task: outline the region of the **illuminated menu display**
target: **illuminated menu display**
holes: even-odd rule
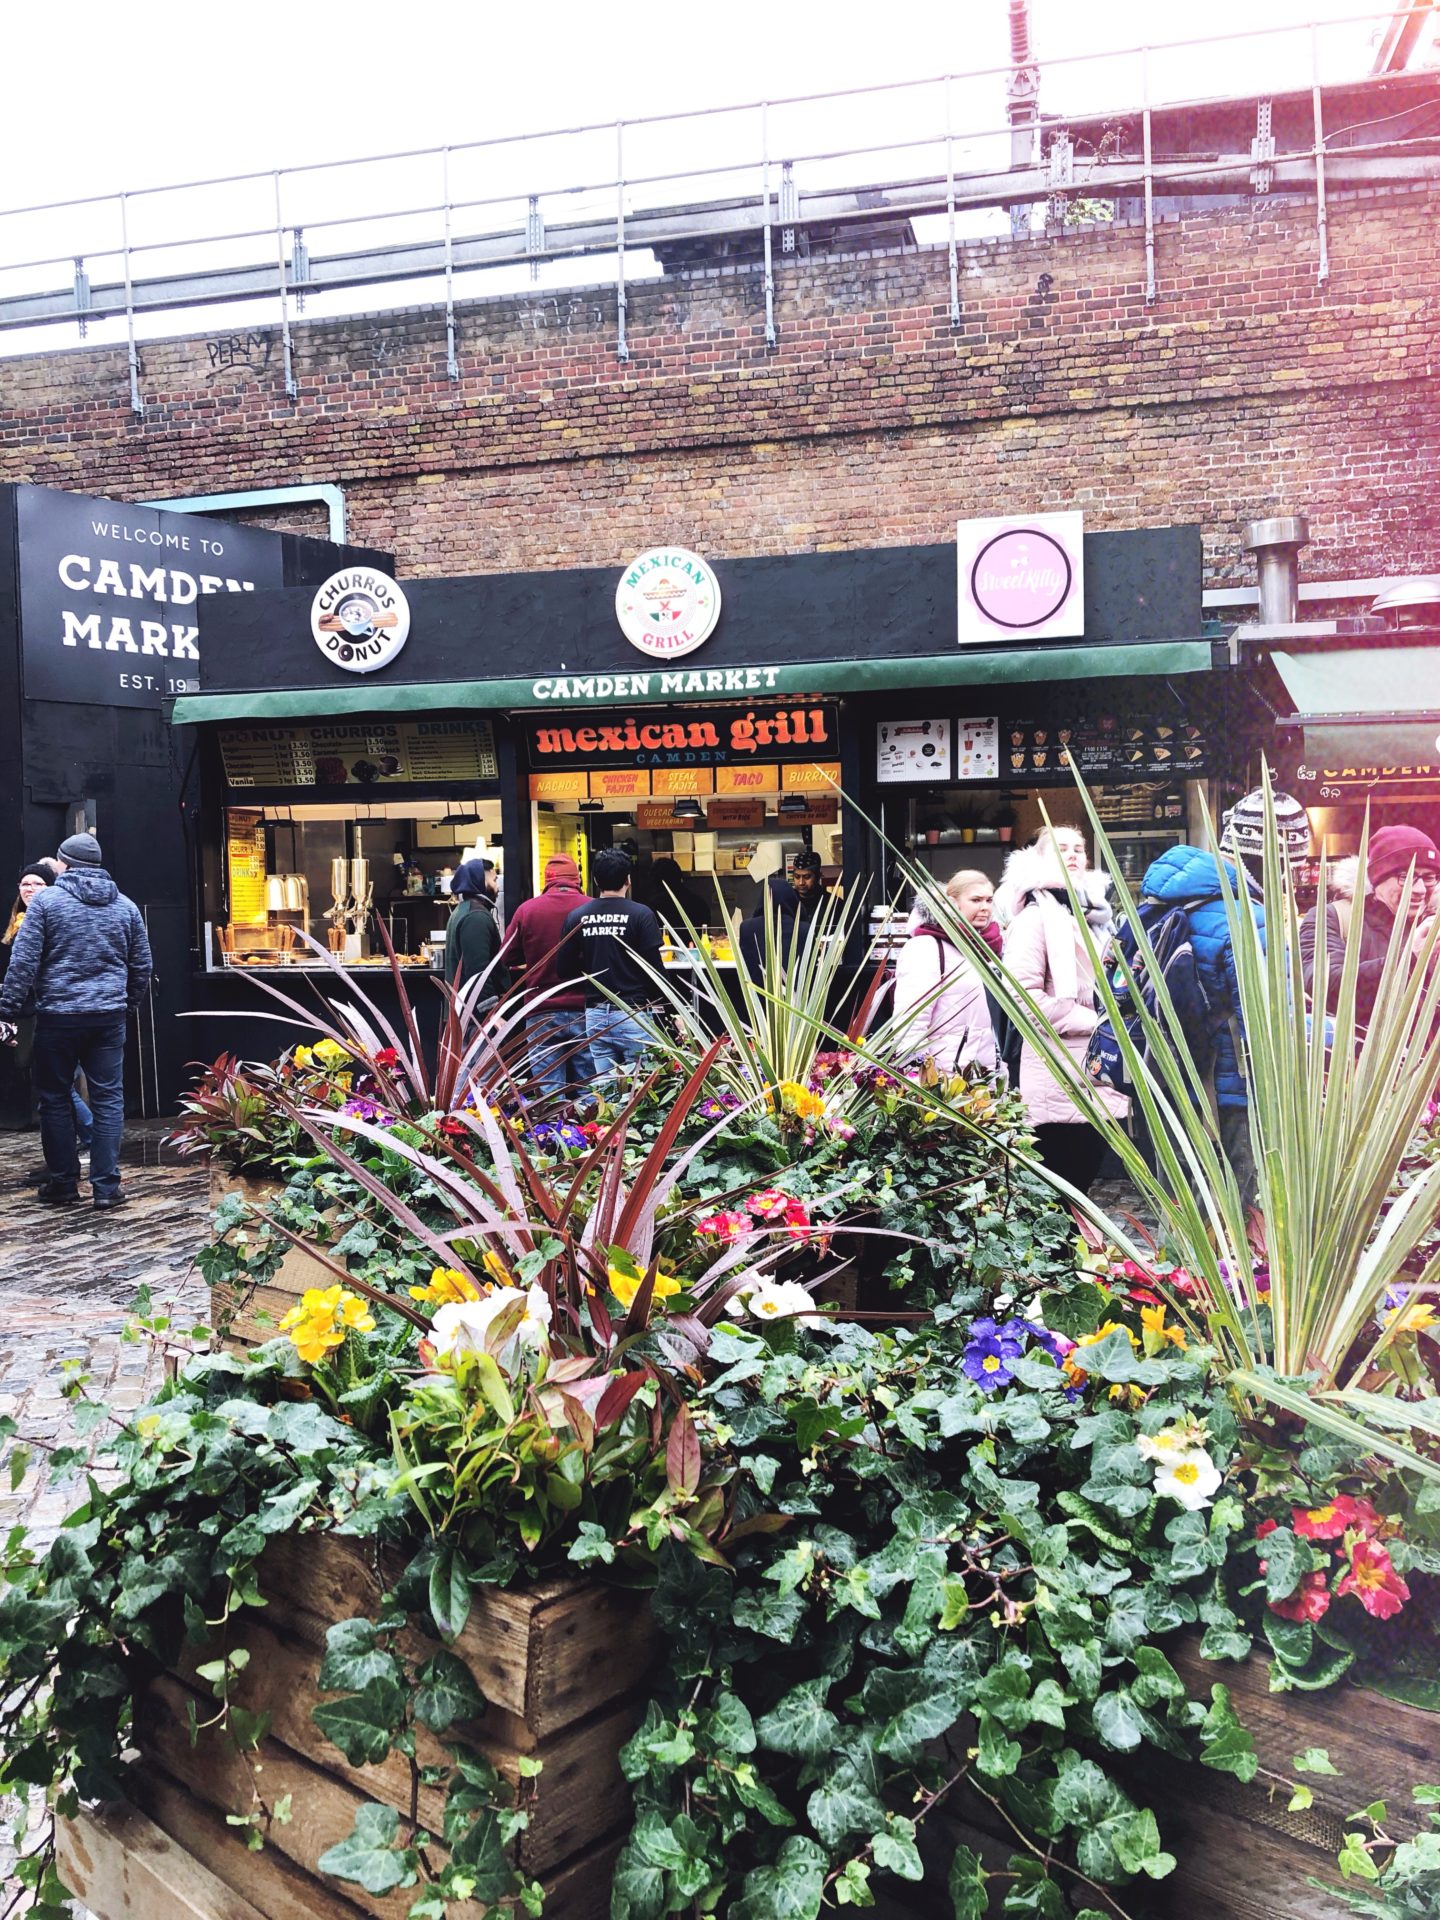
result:
[[[442,719],[389,721],[372,719],[361,722],[316,724],[308,727],[254,727],[220,730],[220,745],[226,781],[231,788],[382,786],[400,783],[440,784],[496,780],[499,772],[489,720]]]

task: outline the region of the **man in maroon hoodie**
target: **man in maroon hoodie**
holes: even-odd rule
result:
[[[542,892],[521,904],[509,918],[504,953],[510,963],[524,968],[524,989],[535,1003],[527,1018],[531,1071],[543,1094],[563,1094],[568,1087],[588,1084],[595,1070],[586,1043],[586,1019],[583,982],[561,982],[558,970],[558,954],[565,922],[573,910],[587,904],[589,897],[581,890],[579,868],[569,855],[553,855],[545,865]]]

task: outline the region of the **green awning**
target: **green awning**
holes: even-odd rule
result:
[[[1410,768],[1434,765],[1440,757],[1440,650],[1430,646],[1370,647],[1274,651],[1270,657],[1295,707],[1291,722],[1303,732],[1305,759],[1323,768]]]
[[[326,687],[179,696],[173,705],[173,724],[301,718],[315,715],[481,709],[494,710],[675,702],[693,698],[780,697],[825,693],[854,694],[893,688],[994,687],[1037,681],[1074,681],[1133,676],[1170,676],[1211,671],[1212,641],[1188,639],[1109,645],[1074,645],[1012,650],[963,649],[941,656],[718,669],[702,667],[425,683],[375,683],[364,676]]]

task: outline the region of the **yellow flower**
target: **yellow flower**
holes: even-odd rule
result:
[[[299,1045],[294,1049],[293,1059],[295,1066],[303,1070],[312,1070],[315,1064],[315,1058],[313,1050],[309,1047],[304,1045]]]
[[[300,1358],[308,1364],[318,1364],[329,1350],[340,1345],[348,1329],[372,1331],[375,1323],[366,1303],[337,1284],[327,1289],[307,1289],[298,1305],[287,1312],[280,1323],[280,1330],[289,1334]]]
[[[644,1278],[643,1273],[631,1272],[612,1264],[607,1267],[607,1280],[610,1290],[626,1310],[632,1305]],[[674,1296],[681,1291],[680,1283],[662,1268],[657,1271],[651,1299],[658,1300]]]
[[[1119,1323],[1112,1320],[1105,1322],[1092,1333],[1081,1336],[1074,1348],[1066,1356],[1061,1369],[1072,1387],[1083,1386],[1088,1378],[1077,1358],[1083,1348],[1091,1344],[1096,1344],[1114,1332],[1123,1330],[1133,1349],[1139,1349],[1140,1341],[1132,1331],[1120,1327]],[[1111,1391],[1111,1399],[1124,1397],[1127,1390],[1117,1387]]]
[[[411,1287],[407,1290],[413,1298],[439,1306],[447,1303],[478,1299],[481,1293],[472,1280],[460,1271],[437,1266],[433,1269],[427,1284],[421,1287]]]
[[[1428,1329],[1435,1323],[1437,1315],[1435,1306],[1431,1302],[1411,1300],[1383,1314],[1383,1324],[1392,1334],[1413,1333]]]
[[[798,1082],[787,1080],[766,1089],[766,1102],[770,1110],[777,1114],[791,1114],[802,1120],[810,1120],[822,1117],[825,1111],[825,1100]]]
[[[315,1060],[328,1067],[336,1066],[349,1059],[350,1055],[347,1049],[332,1039],[327,1038],[318,1043],[313,1050]]]
[[[497,1284],[506,1287],[511,1287],[515,1284],[509,1271],[500,1255],[493,1251],[486,1251],[482,1257],[482,1266]]]
[[[1162,1351],[1167,1342],[1184,1349],[1188,1343],[1182,1326],[1166,1324],[1166,1311],[1163,1303],[1150,1306],[1142,1306],[1140,1313],[1146,1353],[1152,1357]]]

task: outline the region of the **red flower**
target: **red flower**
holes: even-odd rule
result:
[[[1278,1523],[1274,1518],[1267,1518],[1259,1523],[1255,1530],[1255,1536],[1258,1541],[1277,1529]]]
[[[1387,1549],[1377,1541],[1360,1538],[1352,1549],[1350,1570],[1342,1577],[1336,1589],[1337,1597],[1353,1593],[1367,1612],[1380,1620],[1395,1616],[1411,1597],[1409,1587],[1393,1566]]]
[[[810,1233],[810,1227],[808,1211],[802,1202],[792,1199],[785,1208],[784,1221],[789,1237],[802,1241],[808,1240]]]
[[[1175,1292],[1185,1298],[1193,1297],[1197,1290],[1195,1280],[1184,1269],[1176,1268],[1166,1276],[1166,1284]]]
[[[1302,1538],[1321,1540],[1337,1539],[1351,1529],[1368,1536],[1377,1530],[1381,1524],[1380,1517],[1369,1501],[1337,1494],[1330,1501],[1311,1509],[1292,1508],[1292,1520],[1295,1533]]]
[[[439,1130],[444,1134],[452,1138],[469,1139],[470,1130],[464,1122],[452,1116],[448,1116],[439,1121]]]
[[[1158,1296],[1148,1289],[1134,1286],[1129,1286],[1127,1296],[1130,1302],[1154,1306],[1161,1305]]]
[[[1269,1602],[1270,1610],[1281,1617],[1298,1622],[1317,1622],[1328,1610],[1331,1600],[1325,1571],[1317,1570],[1303,1576],[1298,1590],[1288,1598]]]
[[[397,1050],[391,1047],[385,1047],[376,1052],[373,1058],[373,1064],[382,1068],[391,1068],[399,1064],[399,1056]]]
[[[769,1219],[779,1215],[785,1215],[792,1204],[791,1197],[774,1188],[759,1191],[748,1196],[745,1205],[751,1214],[762,1219]]]

